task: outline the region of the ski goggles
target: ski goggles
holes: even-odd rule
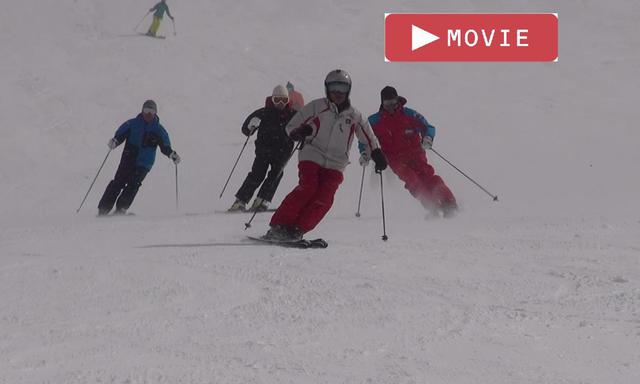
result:
[[[156,110],[155,109],[146,107],[142,109],[143,114],[150,114],[154,115],[156,114]]]
[[[390,99],[384,100],[383,99],[382,104],[385,109],[391,109],[396,107],[398,103],[398,99],[397,98],[394,98]]]
[[[285,105],[289,102],[289,98],[284,96],[272,96],[272,102],[277,105]]]
[[[327,85],[327,90],[329,93],[334,92],[347,94],[350,90],[350,85],[345,83],[339,82],[333,82],[328,84]]]

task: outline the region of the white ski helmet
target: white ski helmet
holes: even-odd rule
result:
[[[281,85],[277,85],[273,90],[271,100],[274,106],[279,109],[284,109],[289,102],[289,95],[288,91],[285,87]]]
[[[348,99],[350,92],[352,83],[350,74],[344,70],[337,69],[328,73],[325,79],[324,86],[325,84],[325,93],[328,98],[329,94],[329,85],[342,85],[343,87],[346,85],[345,89]]]
[[[281,85],[277,85],[273,90],[272,95],[274,97],[289,97],[289,93],[286,87],[285,87]]]

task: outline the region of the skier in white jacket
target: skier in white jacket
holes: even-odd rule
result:
[[[314,100],[307,104],[291,119],[286,128],[287,133],[295,141],[302,141],[302,147],[299,152],[299,183],[286,197],[272,217],[270,223],[271,228],[264,237],[275,240],[290,241],[302,239],[304,234],[316,227],[332,206],[335,193],[343,180],[343,171],[349,162],[349,152],[355,135],[365,146],[365,151],[375,163],[376,172],[380,172],[386,168],[387,163],[368,122],[357,109],[351,106],[349,96],[351,89],[351,77],[346,71],[338,69],[329,72],[324,82],[326,97]]]

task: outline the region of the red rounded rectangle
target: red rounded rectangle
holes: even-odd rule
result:
[[[556,61],[558,56],[558,17],[555,13],[535,14],[398,14],[391,13],[385,15],[385,58],[389,61]]]

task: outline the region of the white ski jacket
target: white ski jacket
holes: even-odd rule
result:
[[[305,124],[310,125],[313,129],[313,133],[305,139],[304,147],[299,152],[299,161],[312,161],[325,168],[343,171],[349,163],[349,153],[355,134],[360,142],[364,143],[366,152],[370,154],[372,150],[379,148],[377,140],[368,122],[359,111],[351,106],[339,113],[337,106],[326,98],[312,100],[296,113],[287,125],[286,130],[289,135],[293,130]]]

